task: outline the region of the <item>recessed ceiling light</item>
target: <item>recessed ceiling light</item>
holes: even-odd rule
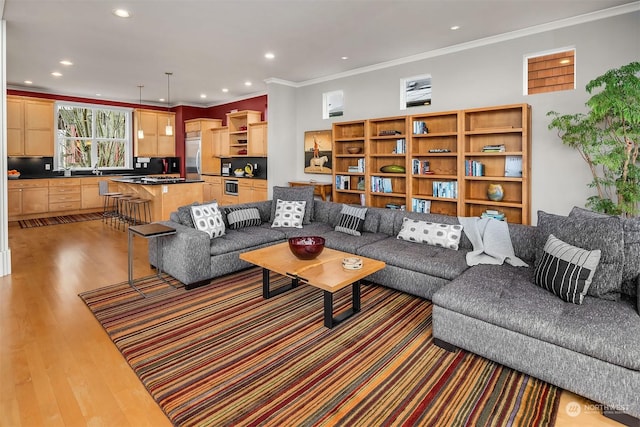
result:
[[[205,94],[201,94],[200,97],[201,98],[203,99],[207,97],[207,95]]]
[[[342,56],[341,58],[342,60],[346,60],[350,58],[347,56]]]
[[[116,16],[122,18],[128,18],[131,16],[129,12],[127,10],[123,9],[115,9],[111,12]]]
[[[453,26],[452,27],[451,25],[450,30],[455,30],[453,31],[460,29],[460,26],[456,25]]]
[[[95,96],[97,97],[101,97],[101,93],[96,93]]]
[[[244,85],[247,86],[252,86],[252,82],[250,81],[245,81]]]
[[[58,72],[52,72],[51,75],[55,77],[61,77],[62,75],[62,73]]]
[[[228,88],[222,88],[222,92],[226,93],[230,91],[229,90]]]
[[[63,60],[59,62],[61,63],[60,64],[67,66],[70,66],[74,64],[71,61],[67,60]]]
[[[33,82],[29,80],[25,80],[24,83],[25,84],[29,85],[33,84]]]
[[[271,52],[266,52],[268,53],[265,53],[264,57],[267,59],[273,59],[275,58],[275,54]]]
[[[165,102],[165,98],[159,98],[159,102]]]

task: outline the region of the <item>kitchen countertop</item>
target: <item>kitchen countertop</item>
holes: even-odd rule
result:
[[[196,183],[201,183],[205,181],[201,180],[185,180],[174,182],[165,182],[161,181],[157,182],[146,182],[141,180],[142,176],[135,176],[137,177],[119,178],[113,178],[112,181],[117,182],[132,184],[147,185],[174,185]]]

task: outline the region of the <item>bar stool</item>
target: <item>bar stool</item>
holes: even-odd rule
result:
[[[103,212],[102,217],[103,223],[106,223],[107,219],[117,215],[117,209],[115,196],[121,195],[123,193],[115,192],[109,192],[108,181],[99,181],[99,195],[103,197]]]
[[[126,231],[130,221],[130,202],[135,199],[137,199],[137,196],[130,194],[125,194],[121,196],[117,196],[118,205],[117,212],[118,210],[117,220],[117,224],[119,230],[121,224],[123,227],[123,231]]]
[[[139,198],[133,199],[127,201],[130,207],[130,224],[134,225],[150,223],[151,219],[150,200],[148,199]],[[144,215],[144,220],[142,218]]]

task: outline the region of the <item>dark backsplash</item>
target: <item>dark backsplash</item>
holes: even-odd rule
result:
[[[45,178],[50,177],[63,176],[63,171],[46,170],[46,165],[53,169],[53,157],[8,157],[8,170],[15,169],[21,173],[21,177],[28,178]],[[168,158],[151,158],[145,167],[141,162],[140,167],[136,167],[137,158],[134,158],[133,164],[134,168],[125,170],[119,169],[110,170],[106,169],[100,169],[104,175],[133,174],[145,175],[150,174],[163,174],[163,164],[162,160],[166,159],[168,163],[168,173],[180,173],[180,159],[175,157]],[[75,176],[83,175],[92,176],[90,169],[85,171],[75,171],[71,174]]]

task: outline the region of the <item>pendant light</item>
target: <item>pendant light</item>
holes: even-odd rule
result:
[[[168,112],[170,112],[169,107],[170,109],[170,76],[174,73],[168,72],[164,72],[167,76],[167,108]],[[171,124],[170,115],[168,115],[167,124],[165,128],[165,133],[168,137],[173,135],[173,128]]]
[[[138,120],[138,126],[137,135],[138,139],[144,139],[144,133],[140,119],[140,109],[142,108],[141,97],[141,91],[144,86],[142,85],[138,85],[139,89],[139,99]]]

